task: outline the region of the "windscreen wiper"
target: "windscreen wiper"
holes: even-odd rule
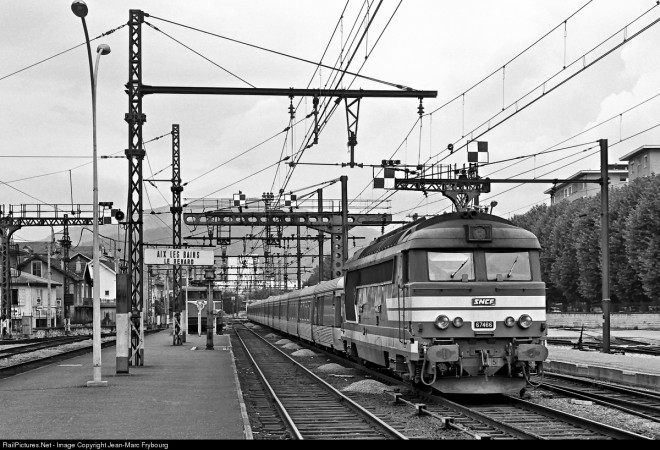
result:
[[[514,267],[516,264],[519,257],[519,254],[515,259],[507,275],[507,278],[510,278]]]
[[[453,272],[450,276],[452,278],[454,278],[455,274],[462,269],[463,266],[468,262],[470,258],[468,257],[458,268],[457,270]]]

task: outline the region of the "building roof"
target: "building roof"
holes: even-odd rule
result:
[[[87,253],[84,253],[80,251],[78,251],[70,255],[70,259],[72,259],[76,257],[77,256],[79,256],[83,258],[89,260],[87,261],[92,261],[93,258],[87,255]]]
[[[618,160],[623,161],[628,161],[632,159],[638,154],[644,151],[649,150],[660,150],[660,145],[644,145],[630,152],[623,156]]]
[[[91,261],[86,264],[84,271],[84,279],[90,284],[92,284],[93,278],[93,261]],[[115,276],[116,274],[113,262],[103,259],[99,259],[99,267],[104,268]]]
[[[616,175],[628,174],[627,164],[618,164],[608,164],[608,173]],[[579,180],[583,178],[587,175],[594,175],[592,174],[600,175],[600,170],[584,170],[579,172],[566,179],[569,180]],[[544,191],[544,194],[552,194],[563,187],[570,183],[558,183],[554,186]]]
[[[12,276],[11,285],[22,285],[47,286],[49,281],[48,279],[40,277],[30,274],[26,272],[21,272],[17,270],[12,268],[11,271],[11,278]],[[60,286],[63,284],[52,280],[50,281],[51,287]]]
[[[22,269],[30,264],[33,260],[38,260],[44,263],[44,264],[48,264],[48,257],[43,255],[37,254],[32,254],[26,259],[22,261],[18,264],[18,270]],[[57,258],[51,257],[51,270],[54,270],[59,273],[64,274],[64,270],[60,268],[61,260]],[[83,277],[77,276],[74,271],[68,270],[67,274],[69,278],[75,281],[81,281]]]

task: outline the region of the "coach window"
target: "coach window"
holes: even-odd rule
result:
[[[487,277],[488,280],[506,281],[528,281],[532,279],[529,252],[486,252],[485,254]]]
[[[472,252],[433,252],[429,251],[427,257],[428,259],[429,281],[461,281],[466,276],[468,280],[475,280],[473,257]]]

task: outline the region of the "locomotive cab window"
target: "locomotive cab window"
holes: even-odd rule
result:
[[[485,254],[487,277],[488,280],[507,281],[528,281],[532,279],[529,252],[521,251],[523,252],[486,252]]]
[[[430,252],[427,253],[429,277],[429,281],[461,281],[466,275],[468,280],[474,280],[475,276],[473,256],[472,252]]]

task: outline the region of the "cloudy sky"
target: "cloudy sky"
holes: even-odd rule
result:
[[[230,197],[240,190],[252,199],[282,189],[303,196],[323,187],[325,199],[340,199],[340,184],[331,182],[346,174],[352,212],[389,212],[399,221],[413,214],[437,214],[451,209],[451,203],[440,194],[374,190],[371,181],[382,159],[399,159],[404,164],[466,164],[468,150],[477,148],[472,139],[489,142],[489,165],[480,168],[480,175],[495,178],[567,178],[582,170],[599,170],[598,139],[608,139],[610,162],[643,145],[660,144],[660,101],[659,6],[652,0],[468,0],[457,2],[426,0],[344,1],[260,1],[88,0],[87,24],[94,51],[101,42],[113,50],[101,59],[98,75],[97,140],[98,156],[120,156],[99,159],[99,199],[126,210],[128,191],[128,163],[123,156],[129,142],[128,125],[123,118],[129,107],[124,85],[128,82],[129,10],[140,9],[149,15],[142,27],[142,82],[147,85],[282,88],[331,88],[397,91],[396,85],[437,92],[437,97],[423,100],[424,115],[420,118],[417,98],[364,98],[360,104],[355,162],[365,167],[341,167],[348,162],[346,113],[343,104],[325,115],[317,144],[305,149],[314,123],[311,98],[294,98],[295,117],[291,129],[290,98],[268,96],[152,95],[144,96],[144,178],[171,179],[171,124],[179,124],[184,203],[199,206],[201,202]],[[0,3],[0,130],[0,205],[92,203],[92,115],[90,77],[82,21],[70,11],[71,0],[26,0]],[[548,184],[510,184],[494,184],[492,192],[481,196],[481,203],[499,202],[494,212],[507,218],[548,200]],[[170,206],[171,198],[169,182],[145,183],[144,211]],[[25,227],[13,235],[17,241],[42,238],[49,231]],[[279,161],[293,154],[302,163],[293,168]],[[341,65],[348,73],[341,78],[329,68]],[[321,105],[334,105],[334,99],[321,98]],[[451,142],[457,151],[450,155],[446,149]],[[171,224],[171,216],[164,214],[159,217]]]

